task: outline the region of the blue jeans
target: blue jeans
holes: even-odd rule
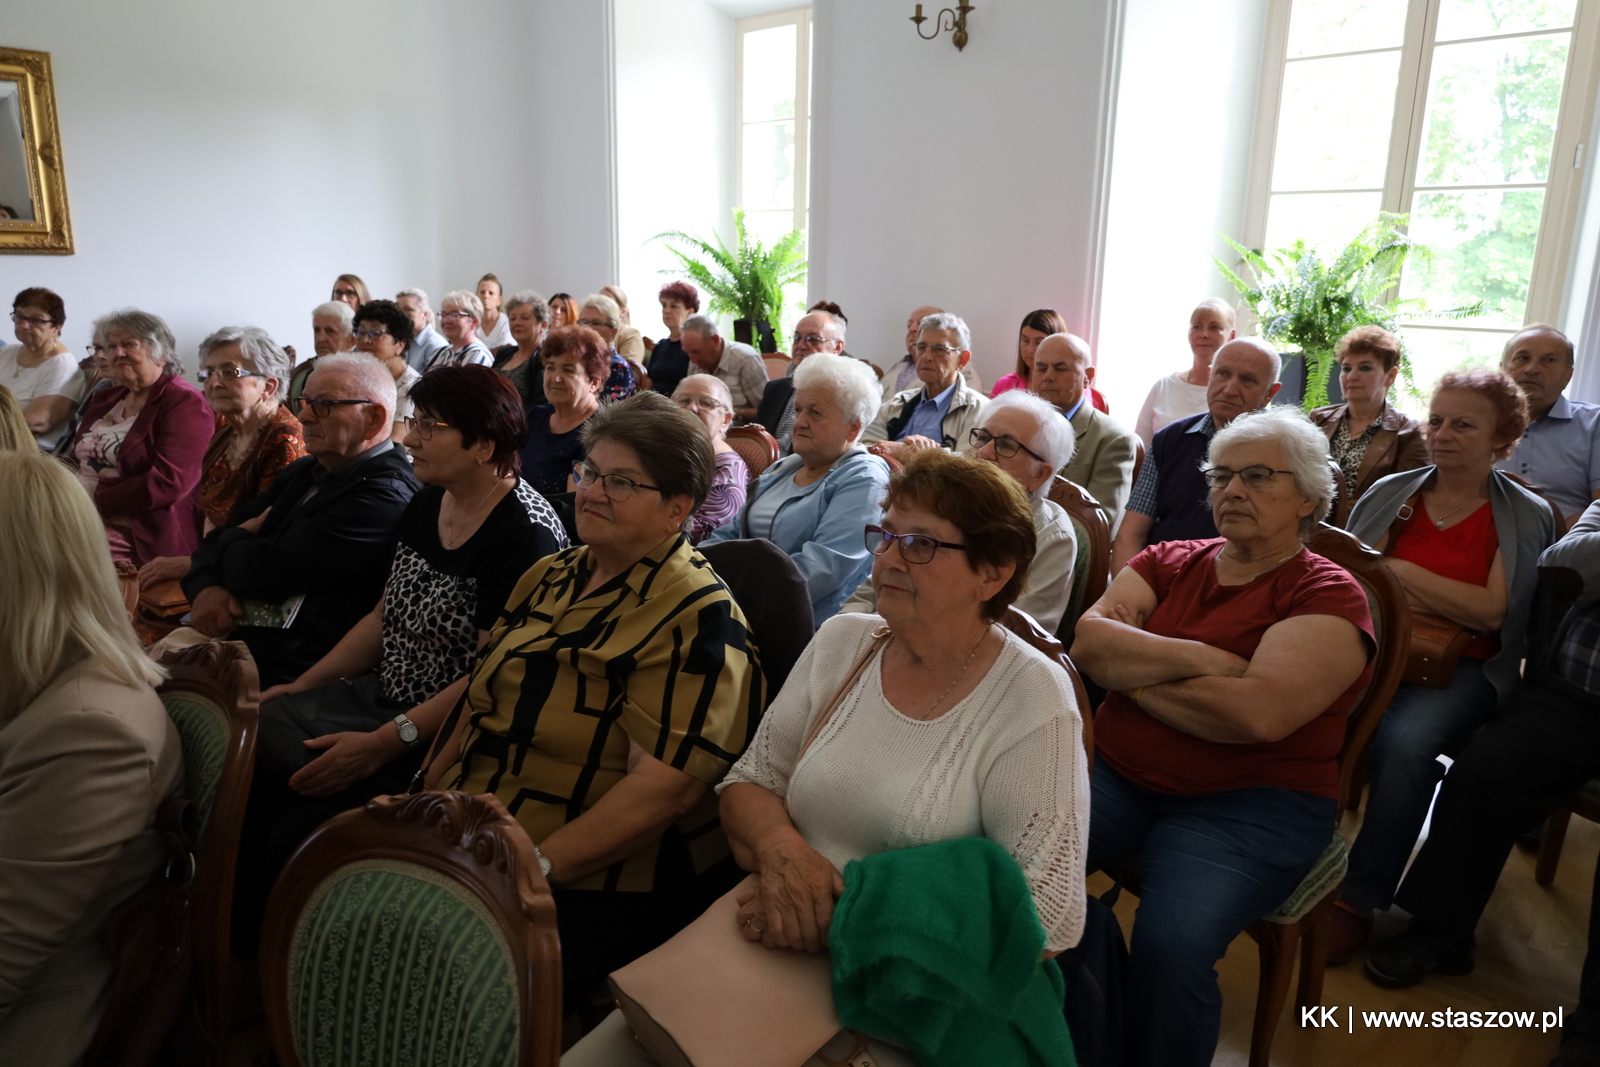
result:
[[[1387,911],[1427,816],[1434,792],[1445,772],[1437,756],[1458,752],[1472,730],[1491,715],[1497,704],[1497,690],[1484,678],[1481,660],[1461,658],[1449,687],[1443,689],[1402,683],[1385,712],[1373,740],[1368,761],[1369,789],[1362,828],[1352,848],[1343,895],[1355,904]]]
[[[1209,1067],[1217,1043],[1222,1001],[1214,965],[1244,928],[1282,905],[1332,840],[1337,801],[1283,788],[1260,786],[1214,794],[1172,795],[1142,789],[1097,760],[1093,779],[1088,869],[1092,871],[1136,857],[1141,861],[1141,895],[1131,939],[1128,983],[1131,1063],[1144,1067]]]

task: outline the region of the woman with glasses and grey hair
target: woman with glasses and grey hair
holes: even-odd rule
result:
[[[113,558],[138,565],[161,556],[186,556],[194,550],[201,534],[196,516],[196,495],[207,447],[216,428],[213,415],[200,391],[183,379],[171,329],[157,316],[132,308],[110,313],[95,322],[96,333],[105,340],[111,386],[93,395],[86,403],[68,458],[103,517]]]
[[[1238,934],[1285,903],[1336,834],[1339,767],[1348,711],[1371,677],[1375,640],[1365,592],[1349,572],[1306,548],[1303,541],[1331,509],[1334,491],[1326,437],[1295,408],[1271,407],[1239,416],[1211,439],[1204,477],[1219,538],[1161,542],[1136,554],[1077,625],[1072,658],[1109,693],[1096,716],[1088,870],[1117,867],[1139,857],[1144,891],[1130,943],[1129,992],[1133,1017],[1163,1021],[1134,1032],[1130,1063],[1144,1067],[1209,1066],[1218,1038],[1222,1000],[1214,966]]]
[[[204,524],[200,536],[231,522],[238,509],[254,500],[287,465],[306,455],[300,421],[281,403],[292,369],[288,355],[261,328],[230,326],[219,329],[201,343],[199,376],[208,404],[221,422],[204,454],[197,499]],[[138,575],[141,588],[186,576],[191,560],[186,554],[159,557],[145,562]]]
[[[748,469],[741,455],[727,443],[725,435],[733,420],[733,405],[731,393],[726,384],[712,374],[694,374],[682,379],[672,396],[673,402],[693,415],[705,425],[715,454],[715,473],[705,500],[695,512],[688,530],[691,543],[698,544],[713,531],[736,516],[745,503],[749,479]]]
[[[882,518],[881,500],[890,475],[886,462],[860,445],[860,439],[879,403],[879,386],[870,368],[862,361],[828,353],[810,355],[795,372],[795,418],[792,435],[792,453],[762,472],[739,515],[712,533],[703,544],[746,538],[765,538],[790,555],[808,584],[815,626],[832,616],[871,569],[871,557],[861,540],[862,528]]]

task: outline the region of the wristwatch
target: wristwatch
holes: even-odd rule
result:
[[[534,844],[534,852],[540,867],[541,873],[548,882],[552,869],[552,862],[542,853],[537,844]]]
[[[418,728],[405,714],[401,713],[395,717],[393,721],[396,726],[400,740],[410,748],[414,749],[420,745],[421,740]]]

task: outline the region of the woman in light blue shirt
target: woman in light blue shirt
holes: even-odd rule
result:
[[[864,546],[863,527],[880,521],[889,472],[886,463],[857,444],[879,407],[880,387],[865,362],[823,352],[808,357],[794,372],[795,392],[794,452],[763,472],[742,512],[702,542],[702,546],[739,538],[767,538],[792,557],[809,586],[815,626],[832,616],[870,570],[872,557]]]

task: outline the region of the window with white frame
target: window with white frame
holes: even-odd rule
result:
[[[810,96],[810,6],[804,6],[736,20],[735,85],[735,204],[746,212],[746,225],[768,245],[796,228],[804,233],[807,227]]]
[[[1432,252],[1406,263],[1399,295],[1424,301],[1429,313],[1410,312],[1403,333],[1419,387],[1459,364],[1495,364],[1505,339],[1527,321],[1554,321],[1560,308],[1578,207],[1594,90],[1596,35],[1600,0],[1271,0],[1245,240],[1253,248],[1280,248],[1299,240],[1331,253],[1384,212],[1406,213],[1410,236]],[[1452,321],[1430,313],[1480,302],[1494,306],[1488,314]]]

